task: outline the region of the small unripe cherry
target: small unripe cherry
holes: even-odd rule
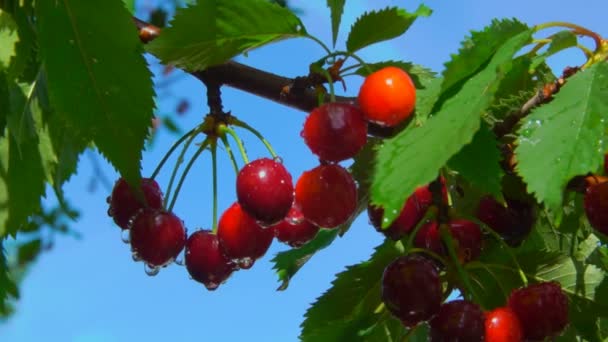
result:
[[[333,162],[337,162],[352,158],[362,149],[367,140],[367,123],[359,109],[351,104],[343,103],[327,103],[313,110],[306,119],[303,130],[301,134],[306,144],[311,150],[316,155],[322,160]]]
[[[383,126],[395,126],[409,118],[413,112],[416,102],[416,91],[415,86],[409,75],[403,70],[397,67],[389,66],[375,72],[367,76],[360,89],[358,96],[358,103],[362,112],[367,120]]]

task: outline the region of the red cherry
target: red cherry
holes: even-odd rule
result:
[[[490,228],[503,237],[506,243],[511,246],[515,247],[519,245],[532,229],[534,222],[534,215],[530,206],[522,202],[514,200],[508,200],[509,206],[505,207],[497,201],[491,196],[484,196],[480,201],[476,213],[476,217]]]
[[[276,223],[283,219],[287,214],[293,203],[293,184],[291,176],[282,163],[272,159],[262,158],[251,162],[244,166],[238,174],[236,187],[238,201],[244,211],[265,225],[271,225]]]
[[[108,212],[109,215],[113,217],[115,223],[123,229],[128,229],[130,220],[140,209],[144,208],[144,204],[138,200],[128,183],[122,177],[115,183],[109,202],[110,206]],[[144,195],[146,201],[147,207],[154,209],[158,209],[162,208],[163,196],[159,186],[155,180],[147,178],[143,178],[141,184],[141,189]]]
[[[527,287],[516,290],[511,293],[508,300],[508,306],[518,317],[522,327],[524,338],[532,340],[542,340],[548,337],[556,336],[562,332],[569,322],[568,313],[568,299],[562,290],[560,284],[556,282],[544,282],[531,285]]]
[[[382,227],[383,214],[384,210],[380,207],[376,207],[372,205],[368,205],[368,214],[370,221],[376,230],[384,234],[388,237],[394,240],[398,240],[415,228],[416,226],[424,216],[432,201],[432,195],[428,189],[428,185],[423,187],[419,187],[407,200],[399,215],[388,228],[384,229]]]
[[[481,252],[482,236],[479,226],[473,222],[462,219],[452,219],[449,224],[449,230],[456,245],[455,249],[460,261],[464,263],[478,258]],[[414,240],[414,245],[419,248],[426,248],[440,255],[445,256],[449,255],[442,241],[438,223],[435,221],[431,221],[420,228]]]
[[[165,266],[174,260],[184,247],[186,239],[186,232],[182,220],[172,213],[156,209],[146,208],[141,211],[135,217],[130,232],[130,241],[132,250],[135,255],[149,265],[153,267]]]
[[[270,247],[274,236],[274,230],[270,228],[266,229],[261,226],[249,215],[245,212],[237,202],[236,202],[223,213],[219,220],[217,234],[221,249],[227,257],[237,262],[241,268],[246,269],[250,268],[255,260],[262,257]]]
[[[419,255],[408,255],[399,257],[393,261],[385,268],[382,279],[382,299],[389,311],[396,317],[402,321],[405,326],[411,327],[422,321],[428,320],[432,316],[439,310],[442,298],[442,288],[437,269],[431,261]]]
[[[273,227],[275,231],[275,235],[279,241],[286,243],[290,246],[296,248],[300,247],[314,238],[318,232],[320,228],[309,221],[305,219],[300,209],[295,205],[290,211],[285,219]]]
[[[592,227],[603,234],[608,234],[608,182],[597,184],[588,187],[584,197],[584,206],[586,215]]]
[[[507,307],[500,307],[486,314],[485,325],[485,342],[522,342],[522,330],[519,320],[513,311]]]
[[[360,151],[367,141],[367,123],[359,109],[352,105],[344,103],[327,103],[313,110],[307,118],[305,122],[303,130],[301,134],[310,150],[322,160],[337,162],[352,158]]]
[[[295,200],[299,205],[304,216],[313,223],[320,227],[329,228],[334,228],[347,221],[355,212],[357,205],[357,190],[356,185],[350,173],[345,169],[339,165],[333,164],[319,166],[302,174],[297,182],[295,190]]]
[[[208,290],[214,290],[229,277],[236,268],[236,265],[222,253],[217,236],[209,230],[199,230],[194,233],[188,238],[185,248],[185,264],[188,271],[194,280],[203,283]]]
[[[413,112],[416,101],[416,89],[409,75],[403,70],[397,67],[389,66],[373,73],[367,76],[360,89],[358,96],[358,102],[362,112],[367,120],[385,126],[395,126],[409,118]]]
[[[472,302],[464,300],[456,300],[451,302],[443,304],[439,310],[438,314],[430,322],[430,337],[431,342],[480,342],[484,340],[484,325],[485,319],[484,314],[478,305]]]

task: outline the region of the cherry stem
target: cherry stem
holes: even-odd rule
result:
[[[198,130],[198,126],[185,134],[176,141],[171,147],[161,160],[153,172],[150,178],[154,180],[166,162],[179,145]]]
[[[328,55],[333,53],[332,52],[330,48],[319,39],[309,34],[308,34],[304,36],[304,37],[312,40],[322,47],[328,54]]]
[[[239,170],[238,164],[237,162],[228,140],[225,135],[220,135],[220,139],[221,139],[224,146],[233,166],[235,172],[238,176]]]
[[[572,32],[576,34],[583,35],[587,36],[593,39],[595,43],[595,51],[597,52],[601,49],[602,43],[602,37],[598,34],[592,31],[578,25],[567,22],[549,22],[547,23],[541,24],[534,27],[534,31],[538,32],[538,31],[549,28],[554,27],[566,27],[572,29]]]
[[[187,164],[181,176],[172,198],[168,211],[172,211],[184,181],[189,172],[191,167],[200,155],[207,147],[210,142],[213,138],[207,137],[203,142]]]
[[[245,164],[249,163],[248,157],[244,147],[242,141],[238,136],[235,131],[228,127],[224,125],[222,125],[218,128],[221,134],[229,133],[228,134],[234,139],[241,154],[243,160]]]
[[[180,154],[177,159],[169,181],[167,189],[165,193],[164,207],[166,208],[168,203],[169,198],[172,190],[173,184],[177,174],[179,167],[183,162],[185,154],[187,151],[190,145],[199,132],[198,130],[195,130],[195,133],[191,134],[185,144]]]
[[[262,134],[257,130],[246,123],[235,118],[234,117],[232,123],[236,126],[244,129],[248,131],[257,137],[264,145],[273,158],[277,158],[278,156],[275,152],[268,140],[264,138]]]
[[[474,299],[479,298],[474,288],[471,283],[470,279],[459,260],[456,252],[454,247],[455,245],[453,237],[448,229],[446,224],[439,224],[440,233],[442,240],[447,247],[448,253],[454,264],[458,275],[462,282],[466,291],[462,291],[465,298],[470,299]]]
[[[415,247],[416,248],[410,248],[407,252],[407,254],[419,253],[428,255],[434,259],[438,260],[440,262],[444,265],[447,265],[447,260],[438,254],[428,249]]]
[[[328,83],[330,94],[330,102],[336,102],[335,89],[333,82],[333,78],[332,78],[330,73],[325,69],[320,69],[321,73],[325,76],[328,81]]]
[[[218,226],[217,223],[218,210],[217,191],[217,182],[218,184],[217,177],[217,141],[214,139],[211,143],[212,168],[213,196],[213,211],[212,232],[216,235]]]

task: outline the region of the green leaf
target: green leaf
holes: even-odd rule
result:
[[[407,62],[390,60],[390,61],[375,63],[371,63],[366,66],[359,67],[354,73],[361,76],[365,77],[374,72],[389,66],[397,67],[407,72],[414,83],[417,89],[423,89],[436,77],[436,73],[426,68],[419,65]]]
[[[451,168],[456,171],[471,184],[486,193],[492,194],[497,198],[501,198],[501,180],[504,173],[500,165],[501,154],[498,148],[498,143],[494,134],[487,125],[483,125],[475,135],[471,143],[462,148],[462,150],[452,157],[448,163]]]
[[[528,190],[535,195],[539,202],[543,202],[554,211],[561,207],[564,188],[572,177],[597,171],[603,161],[603,156],[608,146],[606,137],[608,128],[608,62],[601,62],[571,77],[552,101],[535,109],[523,122],[518,132],[519,136],[515,152],[518,163],[516,169],[528,185]]]
[[[371,191],[372,202],[384,208],[386,222],[384,224],[389,225],[396,217],[408,196],[418,187],[428,183],[436,177],[440,168],[465,145],[471,142],[480,125],[480,119],[490,105],[503,77],[510,69],[512,56],[524,45],[530,41],[531,31],[526,31],[508,40],[496,53],[483,70],[470,78],[455,95],[446,101],[438,112],[420,127],[405,130],[387,141],[379,151]]]
[[[18,248],[17,258],[17,262],[21,267],[35,260],[39,254],[42,248],[42,241],[39,239],[36,239],[20,245]]]
[[[0,238],[0,317],[6,316],[11,312],[11,308],[8,302],[11,298],[15,299],[19,297],[18,289],[16,285],[10,276],[5,251],[3,247],[3,239]]]
[[[133,184],[139,182],[142,149],[150,126],[154,107],[151,74],[142,55],[141,43],[133,32],[133,19],[120,0],[107,0],[102,7],[95,2],[62,0],[64,1],[38,1],[36,4],[40,49],[48,80],[50,97],[54,110],[61,115],[62,119],[70,128],[70,133],[84,141],[93,141],[103,155],[108,159],[127,181]],[[66,66],[70,66],[70,72],[66,72]]]
[[[429,17],[433,11],[422,3],[413,14],[403,9],[395,7],[391,7],[378,11],[367,12],[360,16],[353,25],[347,39],[346,45],[349,52],[354,52],[372,44],[398,37],[406,32],[418,17]]]
[[[134,0],[122,0],[126,8],[130,13],[135,14],[136,10],[135,5],[136,1]]]
[[[500,20],[494,19],[491,24],[482,31],[472,31],[471,36],[466,38],[462,43],[462,46],[457,55],[453,55],[451,61],[445,64],[445,70],[443,74],[445,80],[442,86],[442,92],[451,88],[455,85],[469,78],[480,70],[498,50],[502,45],[514,36],[529,29],[526,25],[514,19],[508,20]]]
[[[4,11],[0,10],[0,70],[8,68],[11,59],[15,54],[15,45],[19,42],[19,38],[17,30],[17,26],[15,22],[10,14]]]
[[[210,66],[222,63],[240,54],[269,43],[288,38],[306,36],[307,32],[299,18],[288,9],[264,0],[242,0],[238,1],[200,0],[196,4],[186,8],[178,10],[169,28],[165,29],[160,37],[146,46],[147,50],[159,58],[166,64],[170,64],[193,71],[205,69]]]
[[[344,8],[345,0],[327,0],[327,5],[330,9],[331,15],[330,13],[332,25],[332,38],[333,46],[335,47],[339,30],[341,19],[343,12]]]
[[[352,266],[347,267],[345,271],[338,274],[332,283],[332,287],[320,297],[306,312],[300,337],[301,341],[354,341],[365,340],[384,341],[397,340],[397,335],[390,334],[395,338],[387,338],[387,334],[378,336],[378,326],[394,326],[393,319],[381,303],[381,281],[384,268],[394,259],[403,253],[403,246],[398,242],[388,241],[377,247],[374,253],[368,261]],[[398,329],[394,327],[387,332],[391,332]]]
[[[317,252],[329,246],[338,235],[339,229],[321,229],[315,238],[301,247],[278,253],[271,261],[274,263],[273,269],[275,269],[281,283],[281,284],[277,290],[281,291],[287,289],[288,286],[291,279],[308,260]]]

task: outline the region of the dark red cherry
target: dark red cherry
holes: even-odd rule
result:
[[[318,232],[320,228],[307,220],[305,218],[298,207],[294,205],[285,219],[274,226],[275,234],[278,240],[289,245],[290,246],[296,248],[300,247],[314,238]]]
[[[303,130],[301,134],[310,150],[322,160],[337,162],[352,158],[360,151],[367,141],[367,123],[359,109],[351,104],[343,103],[327,103],[313,110],[307,118],[305,122]]]
[[[484,330],[485,317],[483,312],[479,306],[472,302],[464,300],[456,300],[442,305],[438,313],[430,322],[430,342],[480,342],[484,340]]]
[[[158,267],[166,265],[174,260],[184,247],[186,239],[186,232],[181,219],[172,213],[156,209],[146,208],[138,213],[134,218],[130,231],[130,240],[132,251],[137,257],[153,267]]]
[[[411,327],[422,321],[425,321],[432,317],[439,309],[442,299],[442,288],[438,272],[434,264],[423,256],[417,255],[400,256],[393,261],[385,268],[382,279],[382,299],[389,311],[396,317],[402,321],[405,326]]]
[[[195,232],[188,238],[185,248],[185,264],[188,271],[192,278],[197,281],[203,283],[208,290],[215,290],[229,277],[236,268],[234,262],[226,257],[221,250],[217,236],[209,230],[200,230]]]
[[[524,338],[532,340],[543,340],[548,337],[553,337],[558,335],[565,329],[569,322],[568,313],[568,298],[562,290],[560,284],[556,282],[543,282],[513,291],[510,295],[508,301],[508,306],[518,317],[522,327]]]
[[[227,257],[239,264],[240,268],[246,269],[250,268],[255,260],[263,256],[269,248],[272,242],[274,235],[274,230],[271,228],[266,229],[259,225],[256,220],[245,212],[237,202],[236,202],[223,213],[219,220],[217,233],[221,249]]]
[[[608,181],[590,186],[587,189],[584,198],[584,206],[586,215],[592,227],[603,234],[608,234]]]
[[[109,200],[110,208],[109,206],[108,214],[113,217],[114,222],[123,229],[128,229],[130,220],[140,209],[144,208],[144,204],[137,199],[133,191],[127,182],[121,177],[115,184]],[[141,189],[145,198],[147,207],[154,209],[158,209],[162,208],[163,196],[159,186],[155,180],[147,178],[143,178],[141,184]]]
[[[481,231],[478,225],[471,221],[460,219],[452,219],[449,224],[449,230],[452,235],[454,243],[456,244],[455,249],[460,261],[464,263],[478,258],[481,252],[482,240],[482,236]],[[426,248],[440,255],[444,256],[448,255],[447,249],[443,243],[441,237],[439,226],[436,221],[431,221],[420,228],[414,240],[414,245],[419,248]]]
[[[370,221],[376,230],[384,234],[388,237],[394,240],[398,240],[415,228],[416,226],[424,216],[432,201],[432,195],[428,189],[428,186],[420,187],[407,199],[399,215],[388,228],[382,230],[383,210],[381,207],[377,207],[370,204],[368,206],[368,214]]]
[[[319,166],[302,174],[298,180],[295,190],[295,201],[300,204],[301,211],[305,217],[313,223],[320,227],[329,228],[334,228],[346,222],[355,212],[357,205],[357,190],[356,185],[350,173],[345,169],[339,165],[333,164],[328,164]]]
[[[507,307],[499,307],[487,313],[485,321],[485,342],[522,342],[522,330],[519,320],[513,311]]]
[[[508,200],[508,206],[506,207],[500,203],[491,196],[484,196],[480,201],[476,213],[476,217],[501,236],[507,244],[514,247],[518,246],[529,233],[533,227],[535,219],[532,207],[526,203],[515,200]]]
[[[272,159],[265,158],[252,161],[243,167],[238,174],[236,188],[238,201],[244,211],[265,225],[272,225],[282,220],[287,214],[293,203],[293,194],[294,190],[291,176],[282,163]]]

